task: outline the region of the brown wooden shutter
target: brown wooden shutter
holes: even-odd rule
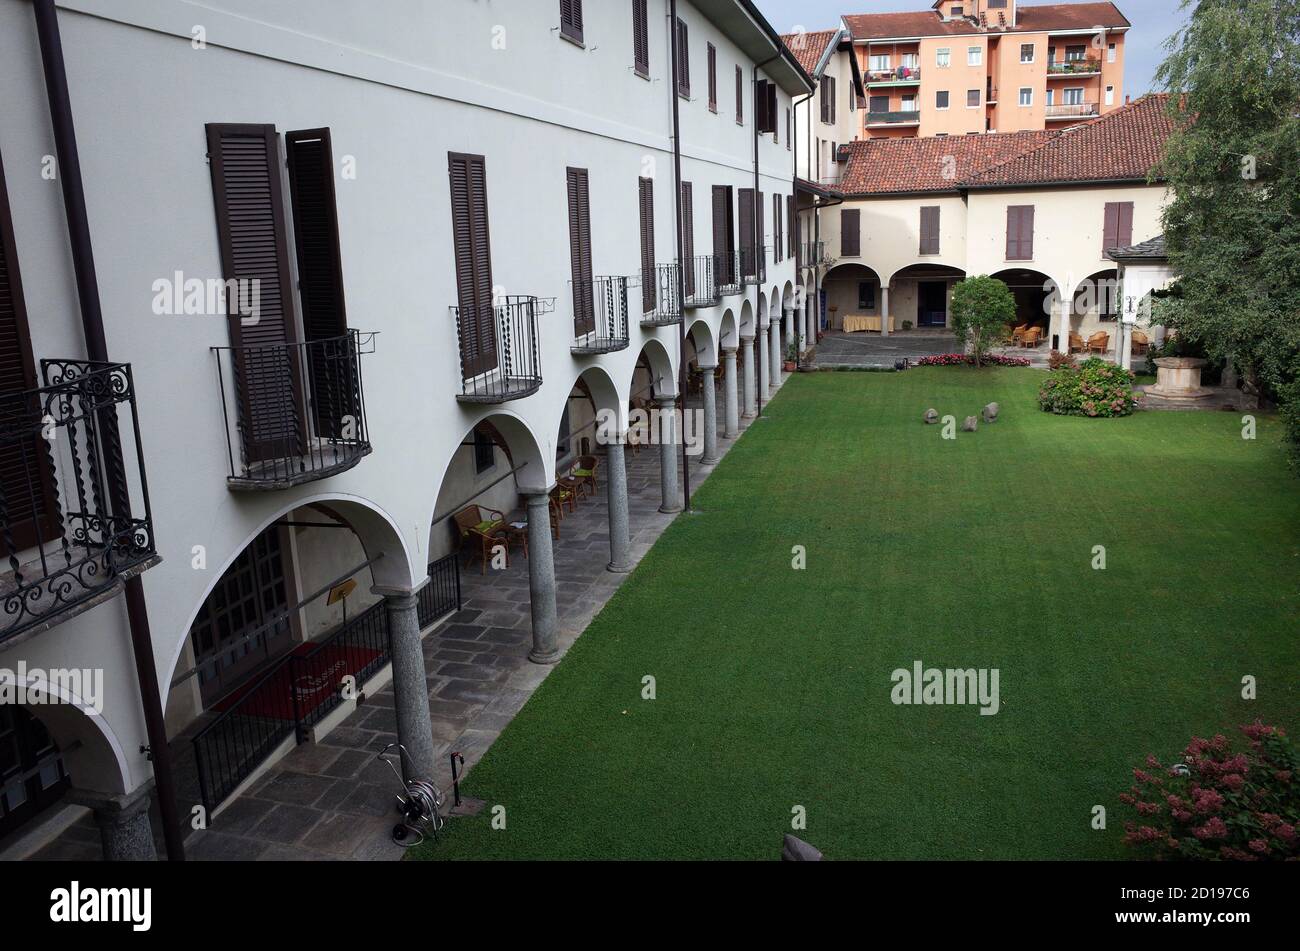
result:
[[[649,69],[648,12],[647,5],[649,0],[632,0],[634,37],[634,68],[643,75],[648,75]]]
[[[1134,205],[1132,202],[1112,202],[1105,204],[1102,254],[1103,258],[1112,249],[1132,245],[1132,225]]]
[[[1020,232],[1020,247],[1024,260],[1032,260],[1034,256],[1034,217],[1035,207],[1031,206],[1023,206],[1020,221],[1021,225]]]
[[[755,235],[758,275],[763,280],[766,276],[766,254],[765,250],[766,232],[766,217],[764,205],[766,198],[765,194],[761,191],[757,193],[756,210],[756,237]]]
[[[461,327],[462,374],[465,379],[496,369],[498,365],[486,185],[485,160],[482,156],[448,153],[453,235]]]
[[[1133,232],[1134,202],[1121,202],[1119,209],[1117,236],[1117,247],[1129,247],[1133,242]]]
[[[734,241],[732,222],[732,211],[731,192],[729,186],[713,186],[712,195],[712,212],[713,246],[717,279],[720,284],[731,284],[735,282]]]
[[[860,209],[841,209],[841,254],[846,257],[856,257],[861,255]]]
[[[829,123],[829,77],[823,76],[820,82],[819,97],[820,119],[823,124]]]
[[[0,441],[0,527],[0,559],[9,571],[9,556],[59,536],[60,528],[46,442],[40,437],[44,409],[39,398],[27,393],[38,385],[3,167],[0,162],[0,419],[5,420],[6,437]],[[30,430],[29,439],[18,435],[24,427]]]
[[[754,248],[755,244],[754,221],[754,194],[752,189],[742,188],[739,192],[739,235],[742,263],[743,261],[742,276],[747,277],[754,276],[757,272],[755,268]]]
[[[562,34],[579,42],[583,42],[583,21],[582,0],[560,0],[561,26]]]
[[[792,119],[791,109],[788,106],[785,111],[786,137],[787,150],[791,152],[793,142]]]
[[[1007,206],[1007,242],[1006,252],[1008,260],[1031,260],[1033,256],[1034,222],[1034,206]]]
[[[678,71],[677,84],[679,96],[690,98],[689,48],[688,35],[688,28],[685,22],[679,18],[677,22],[677,49]]]
[[[710,111],[717,113],[717,86],[716,63],[716,49],[712,43],[707,45],[708,97],[708,103]]]
[[[775,263],[780,263],[783,259],[783,252],[784,244],[783,240],[782,203],[780,195],[773,195],[773,255]]]
[[[639,178],[639,213],[642,281],[643,312],[648,313],[654,310],[656,303],[657,278],[655,266],[653,180],[646,178]]]
[[[743,90],[744,85],[742,68],[738,65],[735,67],[736,107],[736,120],[738,124],[743,124],[744,117],[743,102],[744,101]]]
[[[594,297],[591,255],[591,235],[588,174],[587,169],[567,168],[567,190],[574,314],[574,327],[576,337],[591,333],[595,330]]]
[[[688,296],[693,296],[695,292],[693,198],[693,187],[691,182],[683,181],[681,188],[682,216],[682,236],[683,258],[682,262],[685,291]]]
[[[830,123],[835,124],[837,120],[837,83],[835,77],[829,77],[829,103]]]
[[[940,206],[923,206],[920,210],[920,254],[940,254]]]
[[[795,195],[787,196],[788,234],[788,255],[797,260],[798,247],[797,234],[799,222],[795,205]]]
[[[259,311],[255,320],[240,315],[240,300],[229,300],[229,327],[240,391],[240,410],[245,450],[250,462],[302,453],[305,417],[297,332],[293,306],[277,134],[273,125],[207,125],[210,165],[224,278],[244,288],[256,287]]]

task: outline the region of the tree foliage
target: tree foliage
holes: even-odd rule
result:
[[[991,349],[1001,343],[1007,336],[1007,326],[1015,321],[1016,305],[1014,297],[1005,282],[988,276],[980,275],[963,280],[955,285],[952,292],[951,315],[952,328],[960,341],[966,341],[969,345],[977,366],[982,366]]]
[[[1203,345],[1210,356],[1233,358],[1250,393],[1286,398],[1300,374],[1300,0],[1184,0],[1192,12],[1187,25],[1168,40],[1169,55],[1158,70],[1157,80],[1170,91],[1169,106],[1176,126],[1159,173],[1172,187],[1172,199],[1163,216],[1170,263],[1180,276],[1180,293],[1156,304],[1154,318]],[[1292,434],[1300,448],[1300,431]]]

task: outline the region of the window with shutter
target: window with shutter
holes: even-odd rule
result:
[[[681,187],[683,277],[686,296],[694,296],[695,292],[693,198],[693,188],[691,183],[683,181]]]
[[[792,150],[793,139],[791,110],[788,106],[785,111],[786,141],[788,151]]]
[[[766,277],[766,233],[765,194],[760,191],[757,196],[756,206],[756,247],[758,274],[761,280]]]
[[[713,247],[718,283],[730,285],[735,283],[735,248],[731,186],[713,186],[712,195],[712,213]]]
[[[288,132],[285,136],[304,340],[309,342],[335,339],[347,333],[347,327],[330,129]],[[340,350],[329,345],[307,348],[308,382],[317,435],[342,439],[346,417],[356,418],[360,412],[360,394],[341,387],[342,380],[335,364]]]
[[[31,420],[31,438],[6,438],[0,442],[0,510],[3,514],[2,527],[8,537],[0,541],[0,555],[8,571],[8,556],[61,535],[45,443],[40,437],[40,421],[44,411],[39,400],[26,394],[38,386],[3,168],[0,162],[0,418],[11,421]],[[20,431],[21,422],[11,430]]]
[[[847,257],[856,257],[861,255],[860,209],[841,209],[841,255]]]
[[[581,336],[595,332],[594,298],[591,253],[591,232],[589,198],[588,170],[570,167],[566,171],[574,314],[574,336]]]
[[[649,313],[655,309],[657,297],[656,293],[657,285],[655,265],[654,230],[653,180],[646,178],[639,178],[639,215],[642,281],[643,313]]]
[[[739,236],[742,265],[742,276],[748,278],[756,276],[754,249],[755,243],[754,216],[754,193],[752,189],[741,188],[738,195],[739,207]]]
[[[583,21],[582,0],[560,0],[561,28],[561,35],[581,43],[583,42]]]
[[[1102,255],[1103,259],[1109,251],[1115,248],[1126,247],[1132,244],[1132,225],[1134,204],[1130,202],[1114,202],[1105,204]]]
[[[736,117],[737,124],[743,124],[744,119],[743,102],[743,73],[741,68],[738,64],[735,68]]]
[[[830,108],[829,77],[823,76],[820,82],[819,97],[820,119],[822,123],[829,124],[830,120]]]
[[[920,254],[940,254],[940,237],[939,233],[940,219],[940,206],[923,206],[920,210]]]
[[[795,207],[795,199],[793,194],[787,197],[787,220],[789,224],[788,231],[788,257],[795,258],[797,254],[797,245],[796,232],[798,225],[798,220]]]
[[[835,77],[829,77],[829,120],[832,125],[837,122],[837,83]]]
[[[273,125],[207,125],[210,166],[224,279],[237,282],[239,300],[227,301],[235,370],[240,382],[240,418],[249,462],[300,454],[304,449],[306,416],[298,349],[293,346],[298,340],[287,248],[287,232],[280,171],[278,135]],[[251,297],[257,301],[259,308],[255,321],[240,313]]]
[[[454,251],[460,316],[460,344],[463,376],[467,379],[496,369],[498,365],[496,328],[493,307],[493,286],[486,192],[485,160],[482,156],[448,153]]]
[[[708,98],[708,107],[711,112],[716,113],[718,108],[717,97],[716,48],[710,42],[707,46]]]
[[[1034,205],[1027,206],[1007,206],[1007,231],[1006,248],[1007,260],[1033,260]]]
[[[679,18],[677,22],[677,91],[681,97],[689,99],[690,95],[689,52],[688,28],[685,22]]]
[[[636,73],[648,78],[649,70],[648,11],[648,0],[632,0],[633,14],[634,48],[634,68]]]
[[[782,204],[781,195],[773,195],[773,225],[774,229],[773,246],[773,253],[774,263],[780,263],[783,259],[783,237]]]

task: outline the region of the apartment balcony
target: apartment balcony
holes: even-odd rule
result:
[[[920,126],[920,113],[916,110],[904,110],[902,111],[890,111],[868,112],[865,123],[868,128],[875,127],[901,127]]]
[[[356,466],[370,452],[360,357],[373,351],[374,335],[353,330],[341,336],[300,343],[237,347],[215,347],[226,434],[230,489],[241,491],[277,490],[325,478]]]
[[[721,300],[716,274],[716,263],[714,255],[700,255],[693,258],[684,273],[685,283],[685,294],[684,305],[688,310],[716,306]]]
[[[574,322],[574,339],[570,349],[574,356],[610,353],[626,349],[629,344],[629,323],[630,293],[634,293],[639,286],[638,279],[620,276],[596,277],[589,282],[570,282]]]
[[[738,251],[739,267],[742,283],[748,286],[760,285],[766,278],[766,264],[769,248],[765,246],[743,248]]]
[[[743,289],[740,272],[739,252],[732,251],[715,253],[715,276],[718,283],[718,288],[720,296],[735,296],[741,294]]]
[[[130,365],[77,360],[42,360],[42,387],[0,396],[0,644],[30,637],[117,595],[126,580],[158,562]]]
[[[542,384],[538,316],[554,309],[554,298],[540,298],[529,295],[507,295],[472,310],[455,306],[450,308],[455,320],[461,365],[462,393],[456,398],[463,403],[496,404],[523,398],[539,390]]]
[[[798,248],[798,260],[800,268],[816,268],[830,265],[832,260],[829,254],[826,242],[822,241],[801,243]]]
[[[1102,66],[1100,58],[1089,57],[1081,60],[1055,61],[1049,62],[1047,66],[1047,78],[1073,77],[1074,78],[1100,75]]]
[[[675,325],[682,320],[682,308],[678,288],[679,270],[677,264],[659,264],[644,270],[641,278],[642,298],[642,309],[641,326],[648,328]]]
[[[1091,102],[1064,104],[1049,104],[1045,106],[1045,117],[1047,121],[1074,120],[1095,117],[1099,115],[1099,103]]]
[[[909,66],[901,66],[890,69],[880,70],[872,70],[867,73],[866,80],[868,86],[874,88],[883,88],[919,85],[921,77],[921,71],[919,67]]]

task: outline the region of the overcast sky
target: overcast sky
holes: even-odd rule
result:
[[[1154,71],[1164,57],[1163,41],[1186,19],[1180,0],[1116,0],[1116,4],[1133,25],[1126,38],[1125,93],[1136,97],[1154,88]],[[893,12],[930,9],[931,0],[755,0],[756,5],[779,33],[789,33],[801,26],[809,31],[834,28],[845,13]],[[1026,6],[1044,4],[1027,2]]]

